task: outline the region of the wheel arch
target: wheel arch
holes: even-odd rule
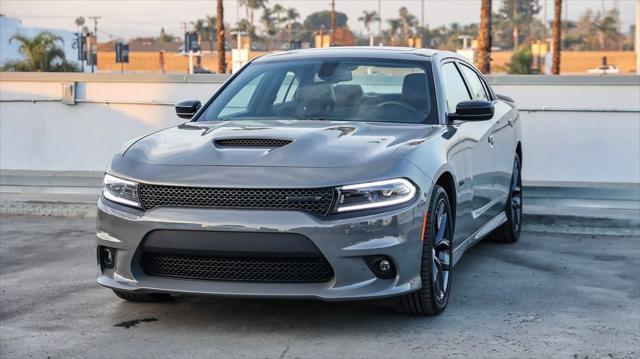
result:
[[[452,219],[454,230],[455,228],[455,224],[457,203],[456,180],[452,172],[446,169],[444,169],[437,177],[433,184],[440,185],[444,189],[448,196],[452,213]]]
[[[523,157],[522,146],[520,141],[518,141],[516,147],[516,153],[517,153],[520,160],[520,166],[522,166],[523,162]]]

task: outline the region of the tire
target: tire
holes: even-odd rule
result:
[[[505,208],[505,212],[507,217],[507,221],[499,227],[494,230],[487,238],[487,241],[499,243],[515,243],[519,240],[522,224],[522,190],[521,167],[521,163],[518,153],[515,156],[509,194]]]
[[[169,300],[171,296],[170,294],[154,293],[134,293],[112,289],[115,295],[124,300],[131,302],[163,302]]]
[[[400,313],[413,315],[430,316],[439,314],[446,308],[451,288],[451,271],[452,249],[451,242],[453,231],[450,203],[445,190],[437,184],[433,190],[426,216],[421,261],[421,276],[422,288],[417,291],[400,296],[396,308]]]

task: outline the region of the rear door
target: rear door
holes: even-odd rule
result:
[[[485,121],[455,121],[454,126],[458,128],[459,135],[465,152],[465,163],[470,177],[465,180],[465,184],[471,187],[471,198],[466,220],[470,227],[465,231],[469,236],[495,215],[493,208],[495,197],[493,178],[495,170],[495,152],[492,140],[494,119]],[[457,104],[462,101],[473,99],[472,93],[462,74],[456,61],[449,61],[442,64],[442,72],[443,84],[447,101],[447,113],[455,113]]]

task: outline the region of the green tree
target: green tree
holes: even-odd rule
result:
[[[10,38],[9,43],[16,41],[19,43],[19,52],[25,58],[20,61],[11,61],[3,66],[3,71],[43,72],[74,72],[79,70],[76,65],[67,61],[63,48],[59,47],[57,43],[64,44],[63,38],[50,32],[42,32],[31,38],[29,38],[23,35],[17,34]]]
[[[507,70],[509,74],[532,74],[533,55],[528,47],[522,47],[514,52],[509,63],[507,63]]]
[[[314,31],[319,31],[324,25],[324,28],[329,29],[331,28],[331,11],[326,10],[324,11],[314,12],[305,18],[304,22],[304,26],[307,30]],[[338,28],[346,25],[348,18],[346,14],[341,12],[336,12],[336,25]]]
[[[171,42],[175,40],[175,36],[170,34],[166,33],[164,27],[162,27],[160,31],[159,40],[162,42],[167,43]]]

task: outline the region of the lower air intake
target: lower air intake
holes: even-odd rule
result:
[[[324,283],[330,281],[334,275],[332,268],[324,257],[281,258],[219,257],[184,255],[144,252],[142,258],[142,269],[148,275],[153,276],[220,281],[259,282],[286,283]]]

